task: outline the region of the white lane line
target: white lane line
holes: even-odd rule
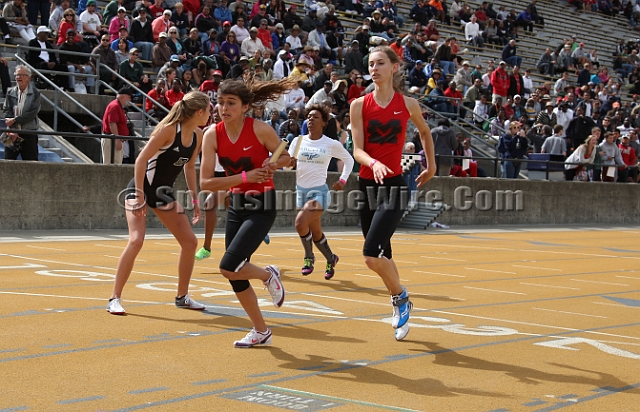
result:
[[[582,290],[579,288],[566,287],[550,285],[538,284],[534,283],[520,282],[520,284],[530,286],[534,286],[552,288],[562,289],[575,290]]]
[[[295,252],[301,252],[301,250],[299,249],[291,249],[288,248],[284,250]]]
[[[160,242],[154,242],[152,243],[156,245],[167,246],[174,247],[179,246],[179,243],[172,243],[172,244]]]
[[[341,250],[352,251],[358,252],[362,252],[362,249],[346,248],[342,247],[338,248]]]
[[[357,273],[353,275],[357,276],[366,277],[379,279],[381,277],[372,275],[359,274]]]
[[[116,259],[120,259],[120,256],[103,255],[104,257]],[[147,260],[141,259],[136,258],[135,261],[138,262],[147,262]]]
[[[504,293],[522,295],[526,295],[526,293],[515,292],[509,291],[495,290],[491,289],[479,288],[474,287],[464,286],[464,288],[476,290],[486,291]]]
[[[311,293],[300,292],[299,295],[309,296],[314,297],[344,301],[352,303],[359,303],[373,305],[378,306],[389,307],[389,303],[374,302],[343,298],[332,296],[323,295]],[[414,309],[418,309],[415,307],[414,305]],[[378,321],[377,319],[374,321]]]
[[[268,254],[264,254],[254,253],[253,255],[257,256],[266,257],[273,257],[273,255]]]
[[[487,317],[446,311],[432,310],[430,312],[464,317],[508,323],[530,326],[548,328],[569,331],[580,333],[586,333],[607,336],[636,340],[640,340],[640,337],[622,335],[603,332],[584,330],[580,329],[563,327],[559,326],[542,324],[527,322],[496,318]]]
[[[117,269],[113,267],[96,266],[92,265],[57,261],[46,259],[33,258],[24,256],[0,253],[0,256],[12,257],[25,260],[32,261],[69,266],[83,268],[87,268],[111,271],[115,271]],[[158,273],[138,271],[133,270],[132,273],[166,278],[178,279],[178,275],[167,275]],[[199,279],[193,278],[190,280],[204,283],[221,284],[228,285],[228,283],[223,282],[219,282],[203,279]]]
[[[371,275],[360,274],[356,273],[355,276],[367,277],[371,278],[380,279],[380,277],[379,276]],[[405,282],[410,282],[409,280],[403,279],[399,279],[400,281]]]
[[[572,281],[588,283],[601,284],[607,285],[622,286],[629,286],[628,284],[624,284],[607,282],[594,281],[577,279],[569,279]]]
[[[467,276],[461,275],[448,274],[435,272],[417,270],[413,270],[413,272],[428,274],[431,274],[443,276],[454,277],[464,278]]]
[[[98,244],[94,244],[94,246],[109,248],[112,248],[122,250],[125,248],[121,246],[117,246],[102,244],[96,243]]]
[[[514,267],[524,268],[540,270],[545,270],[562,272],[564,270],[553,268],[535,267],[531,266],[517,265],[511,265]]]
[[[0,291],[0,294],[15,295],[29,296],[58,298],[67,299],[87,300],[104,301],[108,301],[108,299],[103,297],[98,298],[92,297],[71,296],[65,295],[42,294],[38,293],[30,293],[16,292]],[[129,303],[159,304],[168,304],[170,303],[162,302],[147,301],[133,300],[127,299],[126,302]],[[170,304],[173,305],[173,303]]]
[[[613,258],[619,258],[634,259],[638,260],[640,257],[618,256],[614,255],[592,254],[587,253],[569,252],[552,251],[548,250],[532,249],[522,249],[519,251],[526,252],[541,252],[553,254],[575,255],[580,256],[598,257]]]
[[[515,251],[518,249],[510,248],[498,248],[492,247],[474,246],[459,244],[454,244],[432,243],[427,243],[423,242],[422,244],[427,246],[436,247],[442,246],[443,247],[466,248],[474,249],[491,250],[511,251]],[[415,243],[410,243],[406,243],[409,244],[415,245]]]
[[[355,264],[344,262],[339,262],[339,265],[353,266],[357,267],[361,267],[364,265],[360,264]]]
[[[41,249],[45,250],[62,251],[67,251],[64,249],[54,248],[46,247],[31,245],[26,245],[27,248]]]
[[[422,256],[420,256],[421,258],[430,259],[444,260],[462,262],[466,262],[466,260],[462,259],[445,258],[441,257]]]
[[[615,277],[629,279],[640,280],[640,278],[636,277],[621,276],[617,276]]]
[[[571,312],[555,310],[549,309],[532,307],[534,308],[531,309],[538,310],[561,313],[566,314],[583,316],[601,318],[607,319],[609,317],[603,316],[586,314]]]
[[[22,265],[16,265],[0,266],[0,270],[13,270],[17,269],[22,270],[26,269],[39,268],[45,268],[48,266],[37,264],[26,263]]]
[[[418,296],[432,297],[441,298],[445,298],[458,301],[466,301],[466,299],[462,298],[453,297],[449,296],[438,295],[419,293],[411,292],[410,295],[411,296],[417,295]]]
[[[465,267],[465,269],[469,270],[473,270],[480,271],[497,273],[512,274],[517,274],[516,272],[504,271],[495,270],[491,269],[486,269],[469,267]]]
[[[415,265],[417,263],[414,261],[405,261],[401,260],[393,259],[394,262],[398,262],[399,263]]]

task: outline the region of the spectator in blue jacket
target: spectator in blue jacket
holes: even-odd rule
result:
[[[516,66],[521,67],[522,61],[522,57],[515,55],[517,54],[516,47],[516,42],[512,39],[504,48],[502,52],[502,60],[511,66]]]
[[[409,73],[409,82],[411,87],[419,87],[420,93],[424,93],[427,83],[428,79],[423,69],[424,68],[424,64],[422,60],[417,60],[413,69]]]
[[[227,0],[220,0],[220,4],[214,11],[214,17],[217,21],[219,31],[223,22],[228,21],[232,21],[232,15],[231,11],[227,6]]]
[[[515,120],[509,123],[509,132],[501,136],[498,145],[498,151],[502,160],[502,178],[512,178],[517,179],[519,175],[521,166],[521,159],[523,159],[526,153],[528,147],[528,143],[523,130],[521,130],[521,124]]]

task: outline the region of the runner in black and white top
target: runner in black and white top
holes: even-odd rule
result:
[[[179,243],[181,248],[178,266],[178,291],[175,303],[177,307],[195,310],[204,310],[205,306],[191,299],[188,293],[189,284],[194,264],[194,256],[197,246],[197,241],[183,208],[175,199],[173,192],[173,185],[180,171],[184,171],[186,182],[195,207],[192,223],[197,223],[201,216],[196,195],[197,187],[195,164],[200,148],[203,134],[199,127],[206,124],[210,112],[208,96],[200,92],[190,92],[174,106],[168,115],[156,126],[149,141],[136,160],[133,179],[127,189],[125,200],[126,217],[129,229],[129,241],[118,262],[114,287],[107,309],[110,314],[122,315],[126,313],[120,302],[122,291],[132,271],[134,262],[143,245],[146,229],[146,218],[147,206],[151,208],[161,221],[171,232]]]
[[[339,141],[331,139],[322,133],[330,118],[329,109],[324,105],[314,104],[305,110],[309,134],[296,137],[290,145],[289,151],[292,156],[292,165],[296,166],[296,182],[297,206],[300,210],[295,221],[295,227],[301,239],[305,253],[302,274],[306,276],[313,272],[315,260],[312,241],[327,260],[325,275],[325,279],[329,281],[334,275],[334,270],[339,258],[333,253],[322,230],[321,223],[321,216],[323,212],[330,204],[330,196],[327,182],[327,170],[330,162],[333,157],[343,160],[344,166],[340,179],[331,186],[336,190],[343,190],[354,164],[354,159]]]

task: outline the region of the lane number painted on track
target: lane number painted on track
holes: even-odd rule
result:
[[[574,337],[569,338],[561,338],[552,341],[533,343],[536,345],[560,349],[571,350],[577,351],[579,348],[569,347],[570,345],[583,344],[588,344],[604,352],[609,354],[627,358],[640,360],[640,354],[633,353],[628,351],[616,348],[598,341],[584,338]]]
[[[463,324],[453,323],[449,319],[437,317],[433,317],[411,316],[411,320],[409,323],[411,327],[438,329],[449,332],[458,334],[480,336],[506,336],[519,334],[520,331],[510,328],[495,326],[484,326],[468,327]],[[570,347],[578,344],[587,344],[605,353],[626,358],[640,360],[640,354],[638,354],[614,347],[596,340],[577,337],[571,337],[569,338],[559,338],[544,342],[536,342],[535,345],[560,349],[577,351],[581,349]],[[391,324],[393,320],[389,317],[381,319],[382,322]]]
[[[113,282],[115,275],[106,273],[72,270],[68,270],[45,270],[37,271],[34,273],[41,275],[56,277],[77,278],[82,280],[91,281],[109,282]]]

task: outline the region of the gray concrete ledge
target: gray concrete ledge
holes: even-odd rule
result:
[[[452,207],[437,219],[442,223],[459,226],[530,225],[569,225],[573,224],[594,225],[629,225],[640,224],[640,215],[636,212],[640,207],[640,185],[629,184],[555,182],[496,179],[446,178],[433,178],[423,189],[432,200],[439,200]],[[126,229],[124,210],[117,203],[117,196],[126,186],[133,176],[133,166],[95,165],[0,161],[0,175],[4,178],[0,192],[0,230],[113,229]],[[327,227],[357,227],[358,211],[347,210],[341,214],[324,213],[323,225]],[[276,172],[275,183],[279,190],[295,190],[295,172]],[[296,210],[280,211],[273,227],[292,228]],[[155,228],[163,226],[151,212],[148,217],[148,227]],[[348,181],[347,192],[357,188],[355,176]],[[225,212],[218,214],[218,227],[224,226]],[[182,175],[176,185],[176,189],[186,189]],[[337,173],[330,173],[329,184],[338,179]],[[513,200],[510,206],[508,191],[512,191]],[[203,227],[201,222],[195,227]]]

